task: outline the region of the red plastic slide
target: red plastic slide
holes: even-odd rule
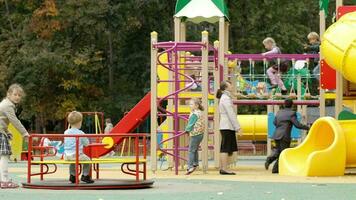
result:
[[[129,111],[114,127],[110,133],[111,134],[125,134],[130,133],[141,124],[150,113],[150,92],[145,95],[141,101],[136,104],[134,108]],[[91,158],[97,158],[106,154],[113,150],[111,149],[113,148],[105,148],[104,146],[95,144],[94,145],[90,145],[84,148],[84,153],[90,157]],[[120,144],[123,140],[125,138],[119,137],[113,137],[112,139],[114,140],[114,144]]]

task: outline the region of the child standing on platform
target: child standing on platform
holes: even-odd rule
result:
[[[24,95],[24,92],[22,88],[19,84],[12,84],[9,88],[7,92],[7,97],[2,100],[0,104],[0,181],[1,189],[14,188],[18,188],[19,185],[11,181],[8,174],[8,166],[9,158],[12,153],[10,143],[11,139],[12,141],[12,136],[8,129],[9,123],[12,123],[15,127],[21,134],[25,138],[29,137],[29,133],[27,131],[21,123],[16,116],[15,111],[16,107],[14,106],[19,103]]]
[[[199,164],[198,152],[199,146],[204,136],[204,131],[205,123],[203,119],[202,112],[204,109],[201,100],[196,98],[192,98],[194,99],[191,99],[189,104],[191,111],[189,118],[188,124],[185,129],[186,132],[189,133],[190,138],[189,149],[188,167],[186,175],[188,175],[194,172],[198,166]]]
[[[310,32],[307,37],[308,41],[309,41],[309,45],[304,45],[304,48],[307,53],[314,54],[319,54],[320,48],[320,39],[319,35],[315,32]],[[318,81],[320,78],[320,70],[319,59],[314,59],[314,65],[313,74],[316,78]]]
[[[81,130],[80,129],[82,125],[82,121],[83,117],[81,113],[76,111],[72,111],[68,116],[67,118],[69,125],[70,123],[70,128],[65,131],[64,134],[67,135],[77,135],[86,134]],[[75,161],[76,159],[76,138],[72,137],[65,137],[64,142],[64,156],[65,160],[71,161]],[[79,140],[79,154],[78,156],[80,161],[84,161],[89,160],[91,159],[83,153],[83,147],[88,145],[90,143],[89,142],[88,138],[84,137],[80,137]],[[83,164],[83,173],[81,178],[81,182],[82,181],[86,183],[95,183],[92,179],[89,174],[91,165],[89,164]],[[71,183],[75,183],[76,179],[76,175],[75,164],[70,164],[70,169],[69,167],[70,175],[69,180]]]

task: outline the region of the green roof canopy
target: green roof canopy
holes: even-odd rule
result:
[[[187,17],[189,22],[190,21],[197,23],[204,21],[211,22],[209,23],[214,23],[218,21],[220,17],[224,17],[228,20],[229,20],[228,15],[228,10],[226,4],[224,0],[177,0],[175,13],[174,17]]]

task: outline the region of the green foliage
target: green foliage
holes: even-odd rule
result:
[[[39,119],[43,125],[46,120],[58,120],[63,118],[66,112],[76,109],[82,111],[103,111],[114,120],[118,120],[124,112],[129,110],[149,90],[150,64],[150,31],[158,31],[160,41],[173,41],[173,17],[176,1],[148,0],[102,0],[98,1],[86,0],[0,0],[0,95],[4,96],[8,85],[16,81],[23,85],[27,94],[23,107],[22,118],[29,120],[35,118]],[[268,36],[274,37],[284,53],[294,53],[302,51],[302,44],[306,43],[306,34],[311,31],[318,31],[319,27],[318,6],[318,1],[302,0],[298,1],[276,0],[260,0],[242,1],[228,0],[228,4],[231,22],[230,37],[230,48],[232,52],[253,53],[264,51],[261,41]],[[203,23],[198,25],[189,23],[187,36],[188,40],[201,40],[201,30],[210,30],[210,37],[212,41],[217,39],[217,24],[212,24]],[[330,1],[330,13],[332,13],[331,7],[335,5],[335,1]],[[331,16],[327,22],[331,24]]]

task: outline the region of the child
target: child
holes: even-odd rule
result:
[[[191,75],[191,77],[194,81],[194,82],[190,89],[192,91],[201,91],[202,89],[200,85],[197,81],[196,77],[193,73],[193,75]]]
[[[106,123],[104,131],[105,134],[110,134],[111,130],[113,129],[113,125],[110,118],[106,118],[105,121],[105,125]],[[103,157],[110,157],[114,156],[115,152],[116,151],[112,151],[105,156]]]
[[[80,129],[82,125],[82,121],[83,117],[81,113],[76,111],[72,111],[67,117],[70,128],[65,131],[64,134],[66,135],[85,134],[84,132],[80,130]],[[76,139],[72,137],[65,137],[64,142],[64,156],[65,160],[72,160],[70,161],[76,160]],[[85,146],[89,144],[89,142],[88,138],[82,137],[80,137],[79,144],[79,160],[90,160],[90,158],[83,153],[83,146]],[[91,168],[90,164],[83,164],[83,174],[80,180],[86,183],[95,183],[92,179],[89,174],[90,166]],[[70,164],[70,176],[69,180],[71,183],[75,183],[76,179],[75,166],[75,164]]]
[[[304,48],[307,53],[314,54],[319,54],[320,39],[319,35],[315,32],[310,32],[307,37],[310,45],[305,45]],[[320,75],[320,70],[319,59],[314,59],[314,66],[315,66],[313,70],[313,74],[319,81]]]
[[[227,81],[220,82],[220,88],[216,91],[216,96],[219,100],[219,115],[220,113],[219,129],[221,134],[220,157],[220,167],[219,174],[224,175],[236,175],[236,173],[228,170],[229,160],[232,161],[238,150],[237,142],[235,133],[237,133],[241,136],[242,135],[241,128],[236,116],[237,116],[233,105],[232,95],[233,89],[231,82]]]
[[[290,147],[291,139],[291,134],[293,125],[297,128],[307,130],[309,130],[309,127],[300,123],[297,118],[296,112],[292,110],[293,104],[293,100],[289,99],[285,99],[285,108],[281,110],[278,111],[276,115],[273,123],[276,127],[275,131],[272,137],[272,138],[275,142],[276,146],[271,155],[268,156],[265,163],[265,169],[268,170],[270,164],[274,161],[276,161],[273,167],[272,172],[273,173],[278,173],[279,171],[279,166],[278,164],[280,155],[283,150]]]
[[[272,86],[270,87],[272,88],[276,88],[278,85],[282,91],[282,93],[286,93],[286,88],[282,80],[281,80],[278,68],[278,64],[276,62],[275,64],[268,68],[266,72],[270,80]],[[274,54],[281,54],[281,52],[279,46],[278,48],[274,39],[270,37],[268,37],[263,40],[264,47],[269,51],[261,54],[264,56]]]
[[[185,130],[185,132],[189,133],[190,139],[189,150],[188,167],[186,175],[188,175],[194,172],[196,168],[199,164],[198,153],[198,149],[200,144],[203,139],[204,133],[204,123],[202,115],[202,112],[204,109],[202,105],[201,100],[196,98],[192,98],[189,104],[191,111],[191,115],[190,113],[188,124]]]
[[[27,131],[18,119],[15,114],[15,107],[21,100],[24,95],[24,92],[22,88],[19,84],[12,84],[9,88],[7,92],[7,97],[2,100],[0,104],[0,184],[2,189],[11,188],[18,188],[19,186],[18,184],[14,183],[9,179],[8,172],[8,164],[9,158],[12,153],[10,143],[12,136],[8,129],[9,123],[12,123],[21,134],[25,138],[29,137],[29,133]]]
[[[281,54],[280,48],[276,45],[276,43],[274,39],[270,37],[268,37],[263,40],[263,44],[265,48],[265,49],[269,50],[266,52],[261,54],[264,56],[272,54]]]
[[[106,118],[105,121],[105,126],[104,133],[110,133],[113,128],[113,125],[110,118]]]

